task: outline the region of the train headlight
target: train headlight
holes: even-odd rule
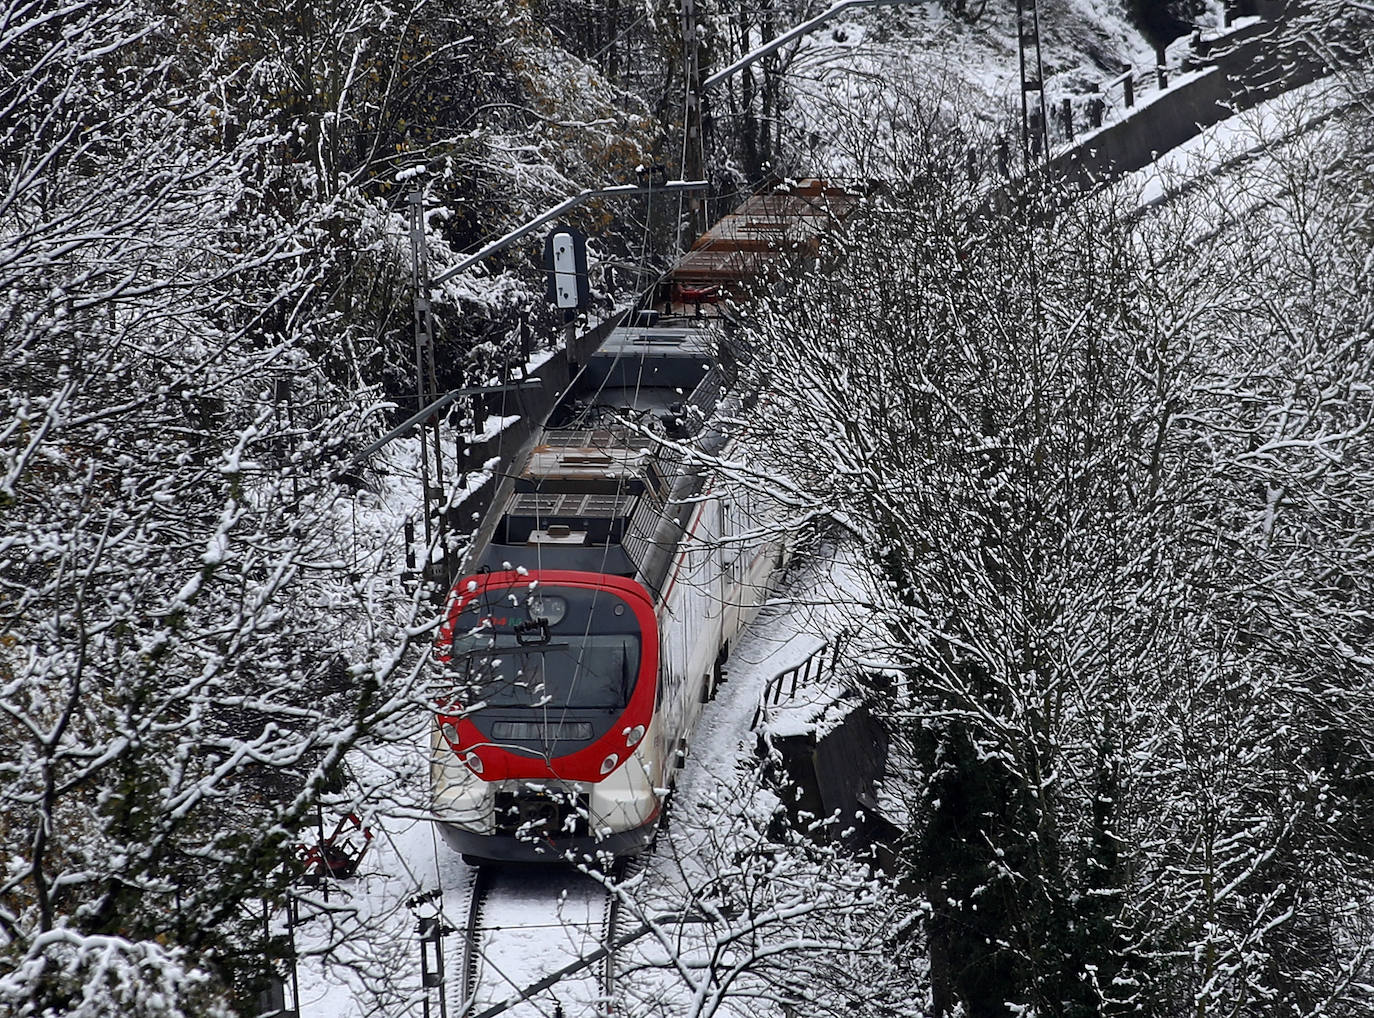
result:
[[[603,775],[609,774],[619,762],[618,754],[612,753],[605,758],[601,764],[599,772]]]
[[[646,728],[642,725],[637,725],[632,728],[626,728],[624,732],[627,747],[632,748],[638,744],[644,736]]]
[[[440,723],[439,728],[442,735],[450,744],[456,745],[459,738],[456,726],[450,721],[447,720]]]
[[[469,753],[461,758],[465,765],[476,774],[481,775],[484,769],[484,765],[480,757],[475,753]]]

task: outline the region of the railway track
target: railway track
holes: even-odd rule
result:
[[[529,1018],[591,1018],[612,1013],[616,989],[616,951],[620,913],[619,899],[601,879],[570,869],[481,867],[470,885],[461,959],[461,1018],[493,1018],[501,1014]],[[624,880],[624,870],[617,870],[612,881]]]

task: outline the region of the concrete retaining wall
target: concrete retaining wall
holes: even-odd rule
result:
[[[1127,117],[1080,139],[1075,145],[1052,158],[1043,169],[1045,177],[1081,190],[1147,165],[1161,154],[1186,142],[1205,129],[1286,90],[1308,84],[1331,70],[1309,48],[1279,48],[1274,40],[1278,24],[1265,21],[1210,44],[1207,56],[1210,67],[1197,76],[1158,94]],[[1276,1],[1276,12],[1285,5]]]

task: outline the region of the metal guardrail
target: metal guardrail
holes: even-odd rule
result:
[[[840,654],[848,639],[847,634],[841,633],[826,641],[799,664],[777,673],[766,683],[751,722],[751,729],[756,729],[767,713],[769,707],[780,704],[785,688],[789,698],[795,697],[798,688],[817,683],[833,674],[837,667]]]

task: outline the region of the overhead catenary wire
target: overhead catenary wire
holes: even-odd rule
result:
[[[648,352],[647,348],[641,348],[635,378],[634,395],[631,401],[632,405],[638,405],[643,383],[647,356]],[[646,217],[643,241],[641,245],[641,252],[640,264],[636,280],[642,280],[644,266],[647,256],[649,231],[652,220],[652,207],[653,197],[651,192],[649,198],[650,206]],[[543,548],[540,544],[536,549],[536,577],[543,571]],[[617,476],[616,491],[618,495],[624,492],[625,477],[623,473]],[[583,634],[584,642],[589,635],[593,615],[589,613],[585,630]],[[602,566],[604,570],[610,548],[609,542],[602,550]],[[563,716],[565,720],[573,698],[571,694],[563,706]],[[678,194],[678,204],[679,224],[682,218],[682,192]],[[507,243],[519,238],[514,235],[516,231],[504,238],[499,243]],[[462,265],[452,270],[438,281],[441,281],[461,270]],[[542,706],[547,720],[549,703],[546,699]],[[597,597],[602,593],[598,587],[593,594],[593,606]],[[576,683],[581,675],[580,670],[574,673],[574,692]],[[584,364],[578,367],[578,376],[587,369]],[[687,151],[688,140],[684,137],[684,159]],[[621,355],[621,351],[617,351],[617,361]],[[551,764],[551,760],[546,753],[546,760]],[[500,974],[510,982],[509,978]],[[664,275],[659,275],[660,281]],[[506,396],[503,391],[503,401]],[[524,229],[524,233],[531,232]]]

